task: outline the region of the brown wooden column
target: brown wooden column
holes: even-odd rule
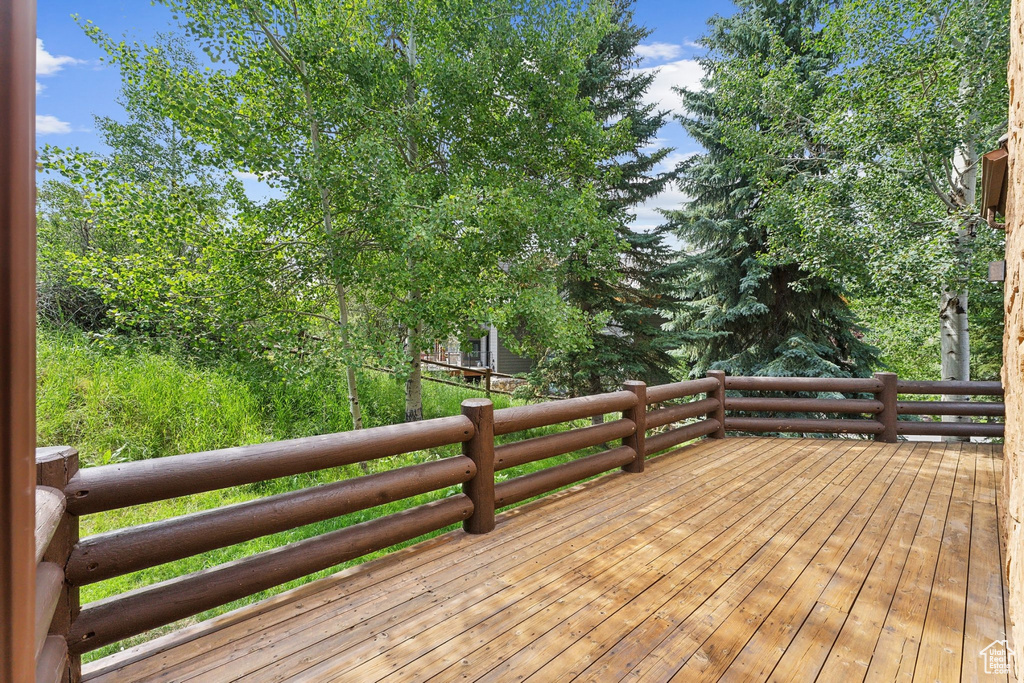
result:
[[[897,405],[898,397],[898,391],[897,386],[898,378],[895,373],[887,372],[874,373],[875,378],[882,382],[882,390],[876,394],[876,399],[883,404],[882,412],[878,414],[877,418],[884,426],[884,430],[874,437],[876,441],[894,443],[898,441],[897,425],[898,417]]]
[[[623,385],[623,390],[633,392],[637,397],[638,401],[636,406],[622,412],[622,417],[633,421],[636,426],[636,430],[633,434],[622,439],[622,445],[632,447],[636,454],[634,461],[623,466],[623,470],[630,473],[640,473],[644,471],[646,454],[645,443],[647,402],[646,383],[639,381],[626,381]]]
[[[34,190],[35,0],[0,0],[0,681],[31,681],[35,679],[34,626],[36,568],[34,546],[35,481],[35,224]]]
[[[471,439],[463,443],[463,454],[472,459],[476,465],[477,471],[474,477],[463,485],[463,492],[472,500],[474,507],[473,513],[463,524],[465,531],[472,534],[480,534],[492,531],[495,526],[494,444],[494,427],[493,404],[489,399],[468,399],[462,402],[462,414],[468,417],[474,424],[475,432]]]
[[[712,392],[708,392],[708,397],[718,400],[718,408],[706,417],[718,420],[720,426],[716,431],[707,435],[711,438],[725,438],[725,372],[718,370],[712,370],[707,372],[707,377],[718,380],[718,387]]]

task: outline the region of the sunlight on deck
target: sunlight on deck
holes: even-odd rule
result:
[[[496,531],[477,537],[456,531],[86,666],[86,681],[301,681],[510,680],[553,681],[842,680],[1007,680],[985,673],[984,647],[1005,638],[1004,594],[996,508],[1002,465],[1000,446],[935,443],[886,444],[863,440],[733,438],[707,441],[649,461],[647,475],[614,474],[500,515]]]

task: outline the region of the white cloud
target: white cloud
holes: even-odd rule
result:
[[[83,61],[69,56],[54,55],[46,50],[42,40],[38,38],[36,40],[36,76],[51,76],[61,71],[65,66],[83,63]],[[35,91],[38,96],[45,88],[37,79],[35,86]]]
[[[36,76],[48,76],[56,74],[68,65],[79,64],[83,61],[69,56],[56,56],[48,52],[44,47],[43,41],[37,37],[36,42]]]
[[[36,132],[41,135],[54,134],[65,134],[71,132],[71,127],[69,123],[62,121],[55,116],[47,115],[36,115]]]
[[[674,169],[679,163],[688,159],[699,153],[697,152],[688,152],[684,153],[674,152],[666,156],[658,166],[654,170],[658,173],[667,172]]]
[[[678,189],[675,185],[671,185],[658,195],[644,203],[633,208],[632,211],[637,218],[631,227],[638,231],[647,232],[665,223],[665,219],[659,210],[670,210],[679,209],[685,201],[689,200],[688,196]]]
[[[635,50],[636,55],[643,59],[658,60],[666,60],[678,58],[682,51],[682,46],[674,44],[658,42],[646,45],[642,44],[637,46]]]
[[[645,102],[657,104],[658,108],[675,113],[679,112],[681,107],[681,101],[678,95],[673,91],[673,87],[685,87],[692,90],[701,90],[701,80],[704,75],[704,70],[696,60],[684,59],[672,62],[656,67],[636,69],[636,73],[656,73],[655,77],[645,96]]]
[[[670,143],[666,138],[656,137],[649,141],[646,145],[640,148],[641,151],[646,152],[653,152],[666,146]]]
[[[648,232],[665,223],[661,210],[673,210],[681,208],[682,204],[691,198],[686,195],[674,184],[669,184],[660,194],[631,209],[637,220],[631,225],[634,230]],[[698,152],[678,153],[669,154],[654,170],[657,173],[666,172],[675,168],[678,163],[694,156]]]

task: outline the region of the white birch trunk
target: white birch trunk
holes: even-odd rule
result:
[[[406,381],[405,390],[405,422],[411,422],[423,420],[422,388],[422,368],[421,351],[417,342],[419,335],[419,328],[406,336],[405,343],[405,351],[410,360],[410,373]]]
[[[969,381],[970,377],[970,355],[967,289],[959,292],[943,292],[940,298],[939,312],[940,316],[941,378],[945,380]],[[953,199],[964,211],[973,211],[976,200],[978,158],[973,141],[968,139],[958,146],[953,159]],[[958,237],[959,247],[965,250],[971,238],[969,226],[963,225],[959,231]],[[943,422],[969,422],[971,418],[960,416],[943,416]],[[969,400],[965,395],[943,395],[942,400],[959,401]],[[959,441],[968,440],[961,437],[948,437],[947,441]]]

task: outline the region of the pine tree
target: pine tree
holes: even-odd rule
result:
[[[739,0],[740,11],[730,18],[714,17],[704,41],[710,55],[701,61],[706,73],[700,90],[679,89],[686,113],[677,117],[684,128],[706,151],[683,161],[677,168],[679,186],[691,199],[682,209],[669,213],[669,226],[683,243],[681,297],[685,301],[670,326],[683,336],[682,354],[694,377],[719,368],[731,374],[791,376],[864,376],[877,362],[875,350],[863,342],[844,294],[834,282],[810,275],[794,263],[767,259],[772,223],[787,220],[785,203],[772,200],[786,195],[786,185],[823,166],[819,161],[832,152],[813,143],[809,120],[800,114],[820,93],[821,81],[834,60],[814,41],[821,0]]]
[[[673,174],[654,172],[672,149],[649,150],[669,114],[642,100],[655,78],[651,73],[637,73],[636,47],[651,31],[633,23],[632,0],[615,0],[613,5],[614,29],[604,37],[596,53],[589,58],[580,94],[590,100],[597,119],[609,130],[615,129],[617,145],[602,166],[598,186],[604,210],[615,221],[622,248],[616,267],[595,274],[585,243],[581,243],[566,264],[563,297],[586,314],[593,322],[589,349],[559,353],[540,362],[537,379],[546,386],[552,385],[573,395],[593,394],[617,388],[624,379],[641,379],[653,384],[668,381],[677,362],[670,352],[678,346],[678,336],[663,329],[660,311],[674,310],[676,304],[671,285],[677,267],[662,231],[644,233],[632,229],[630,209],[663,191]]]

